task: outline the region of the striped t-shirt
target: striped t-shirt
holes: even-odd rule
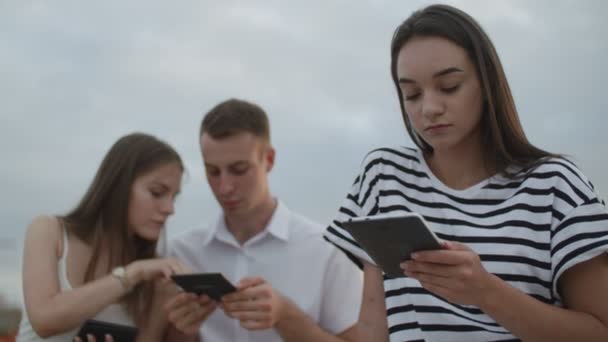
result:
[[[562,302],[557,289],[557,282],[563,272],[575,265],[608,251],[608,213],[605,206],[586,177],[570,162],[561,158],[546,159],[531,170],[519,170],[519,177],[510,179],[500,175],[496,175],[465,190],[455,190],[448,187],[435,177],[428,167],[420,151],[411,148],[399,147],[374,150],[365,157],[361,170],[336,218],[326,231],[326,238],[359,259],[374,263],[339,223],[352,217],[413,212],[422,214],[439,238],[464,243],[479,255],[485,269],[525,293],[545,303],[560,306]],[[384,283],[390,341],[506,341],[517,340],[513,335],[476,307],[468,305],[456,305],[426,291],[417,280],[410,278],[389,278],[385,276]]]

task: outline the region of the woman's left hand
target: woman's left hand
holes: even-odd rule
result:
[[[497,278],[485,270],[478,255],[466,245],[456,242],[442,242],[444,249],[417,252],[412,254],[412,260],[400,263],[405,275],[418,280],[425,289],[455,304],[480,306],[486,295],[492,291],[492,285]]]

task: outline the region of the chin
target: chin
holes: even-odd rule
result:
[[[156,230],[150,229],[148,231],[137,233],[137,236],[142,239],[148,241],[152,242],[157,241],[160,237],[160,230]]]

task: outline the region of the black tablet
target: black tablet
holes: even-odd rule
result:
[[[114,342],[134,342],[138,332],[138,329],[132,326],[123,325],[100,321],[94,320],[87,320],[78,332],[76,336],[80,337],[81,341],[87,342],[87,334],[93,335],[97,341],[105,341],[105,335],[108,334],[112,336]]]
[[[406,213],[399,216],[373,216],[353,218],[342,223],[342,225],[380,268],[390,277],[406,277],[399,265],[403,261],[411,259],[411,253],[423,250],[441,249],[440,239],[436,237],[421,215],[414,213]]]
[[[229,293],[236,291],[236,287],[231,284],[221,273],[200,273],[196,274],[192,274],[174,275],[170,277],[185,291],[195,293],[198,295],[204,294],[217,301],[219,301],[221,297]]]

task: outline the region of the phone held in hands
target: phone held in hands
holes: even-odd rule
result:
[[[94,336],[97,342],[101,342],[105,341],[105,335],[111,335],[114,342],[131,342],[135,341],[138,331],[136,327],[118,324],[95,320],[87,320],[80,329],[76,335],[78,337],[83,341],[87,341],[87,335],[91,335]]]
[[[198,295],[205,294],[215,301],[219,301],[222,296],[237,291],[236,287],[232,284],[220,273],[196,273],[192,274],[171,275],[173,281],[185,291],[197,294]]]

